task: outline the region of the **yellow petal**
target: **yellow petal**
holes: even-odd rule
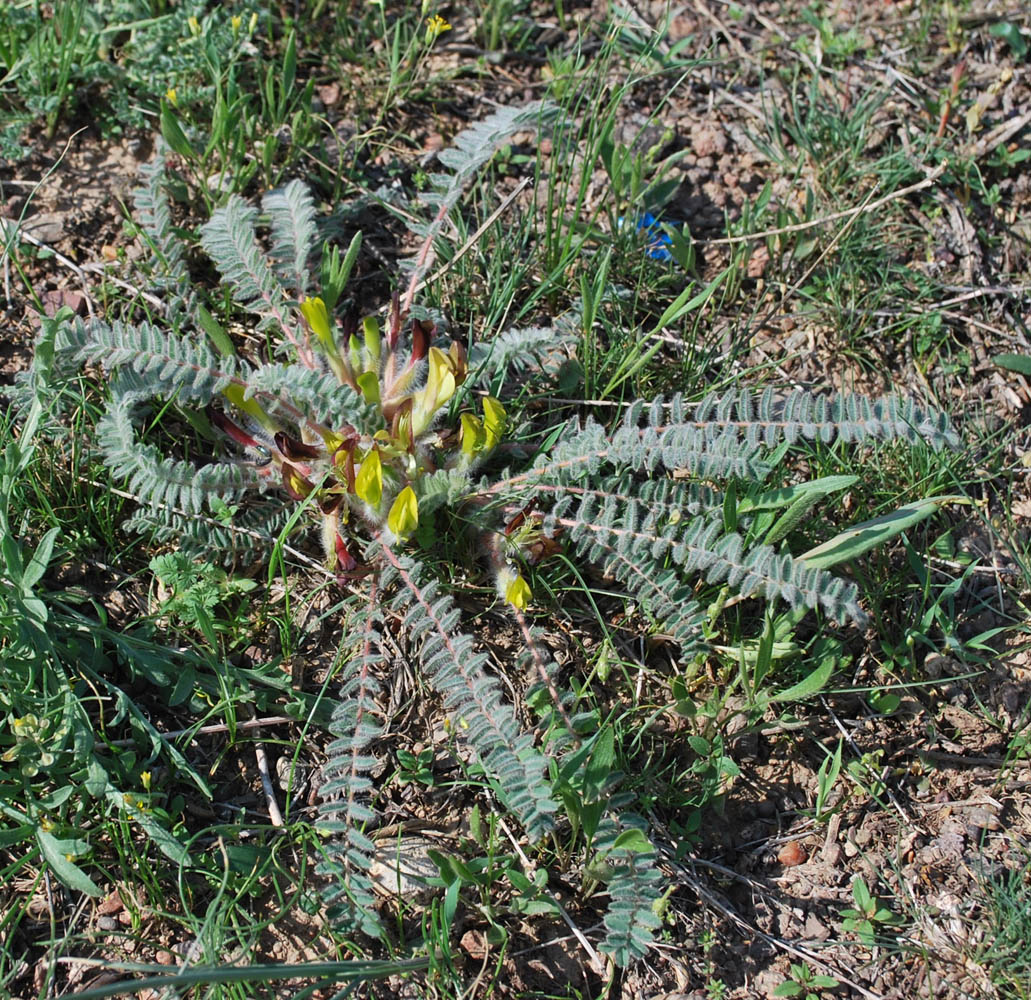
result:
[[[356,475],[355,491],[358,496],[371,507],[378,508],[382,497],[382,490],[383,480],[381,459],[378,451],[374,447],[366,457]]]
[[[525,579],[518,573],[508,584],[505,591],[505,601],[521,611],[525,610],[532,596],[531,590]]]
[[[403,540],[408,538],[418,527],[418,503],[414,492],[410,486],[406,486],[398,495],[391,507],[387,520],[387,526],[394,535]]]
[[[444,405],[452,396],[456,389],[456,383],[450,357],[438,348],[432,346],[429,351],[429,374],[427,384],[427,388],[432,390],[428,393],[433,411]]]
[[[486,447],[489,451],[496,446],[500,439],[503,432],[506,420],[506,412],[501,403],[494,397],[488,396],[483,399],[484,425],[486,436]]]
[[[486,437],[483,426],[479,419],[474,415],[466,412],[460,415],[461,425],[461,447],[464,454],[471,458],[481,451],[486,441]]]
[[[302,314],[315,334],[326,349],[331,352],[334,348],[328,314],[324,301],[319,297],[305,299],[299,304]]]
[[[435,347],[430,347],[428,355],[428,375],[425,387],[413,396],[412,421],[413,433],[417,438],[426,431],[438,409],[450,399],[456,390],[455,376],[451,368],[451,361],[447,354]]]

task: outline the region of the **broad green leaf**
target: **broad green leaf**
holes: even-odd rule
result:
[[[1031,376],[1031,356],[1014,354],[1000,354],[992,358],[993,363],[1002,368],[1027,376]]]
[[[43,576],[50,561],[56,540],[60,533],[60,528],[55,526],[48,531],[40,541],[32,557],[23,572],[21,583],[23,591],[27,593],[39,580]]]
[[[585,801],[593,801],[600,800],[604,794],[606,785],[612,773],[615,757],[615,746],[614,731],[610,725],[604,725],[592,741],[590,756],[584,771],[583,786],[583,796]]]
[[[772,509],[788,506],[796,502],[802,497],[810,496],[823,497],[850,487],[859,481],[859,477],[852,475],[841,475],[825,477],[791,486],[767,491],[754,498],[744,497],[739,502],[739,512],[744,513],[761,510]]]
[[[1023,59],[1028,51],[1028,44],[1023,37],[1020,29],[1017,24],[1008,20],[992,24],[988,29],[990,34],[1003,39],[1019,59]]]
[[[179,155],[189,160],[195,160],[197,155],[182,129],[169,104],[163,104],[160,114],[160,126],[163,137],[170,148]]]
[[[36,840],[46,861],[57,878],[70,889],[95,897],[101,896],[102,892],[97,886],[70,858],[77,853],[86,849],[87,845],[79,841],[59,840],[41,828],[36,827]]]
[[[36,829],[35,825],[29,824],[21,824],[12,828],[0,830],[0,847],[10,846],[19,843],[24,840],[31,838]]]
[[[772,701],[798,701],[808,698],[817,693],[825,687],[833,673],[837,663],[836,658],[828,657],[813,671],[800,681],[791,687],[772,696]]]
[[[646,853],[652,851],[654,847],[642,831],[636,828],[631,828],[619,833],[613,844],[613,850],[624,850],[634,853]]]
[[[232,357],[236,355],[236,349],[227,333],[210,312],[201,305],[197,305],[197,316],[200,327],[205,331],[222,357]]]
[[[828,568],[856,557],[893,538],[934,514],[943,506],[950,503],[971,503],[969,498],[959,495],[947,495],[929,498],[906,505],[891,513],[862,523],[849,529],[798,557],[809,565],[818,568]]]

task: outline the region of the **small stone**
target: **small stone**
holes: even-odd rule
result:
[[[24,230],[37,240],[45,244],[50,244],[58,242],[65,237],[64,216],[56,213],[42,213],[24,221],[23,226]]]
[[[967,811],[965,817],[968,827],[972,826],[980,830],[998,830],[1000,827],[1000,821],[993,811],[983,806],[974,806]]]
[[[727,149],[727,138],[722,128],[716,123],[699,123],[692,128],[690,136],[690,146],[700,158],[710,159],[715,154],[722,154]],[[707,167],[712,165],[710,161]]]
[[[837,843],[832,843],[823,848],[821,856],[823,861],[827,864],[833,867],[837,867],[840,863],[842,858],[842,849]]]
[[[777,859],[780,864],[786,867],[794,867],[805,863],[808,859],[807,853],[799,841],[791,841],[783,846],[777,855]]]
[[[845,842],[843,850],[846,857],[851,858],[855,857],[859,852],[859,849],[851,838],[848,838]]]
[[[71,309],[76,315],[85,316],[87,312],[85,297],[81,293],[71,290],[63,289],[45,291],[42,296],[44,312],[47,316],[52,317],[62,308],[66,307]]]
[[[747,276],[751,278],[757,278],[763,275],[770,259],[768,251],[766,247],[759,247],[750,256],[746,269]]]
[[[484,936],[481,932],[474,930],[469,930],[464,933],[460,940],[461,948],[475,961],[482,961],[485,957],[487,953],[487,948]]]
[[[118,256],[118,249],[108,244],[104,244],[101,248],[101,256],[106,260],[110,262],[116,261]]]
[[[813,914],[809,914],[806,919],[803,934],[804,940],[815,942],[821,942],[827,940],[830,936],[830,931],[828,927]]]
[[[118,920],[114,917],[109,915],[98,916],[97,925],[100,930],[107,932],[112,932],[118,930],[119,926]]]
[[[116,891],[109,895],[98,905],[97,910],[98,914],[103,915],[109,915],[117,913],[123,909],[124,905],[121,898]]]
[[[162,949],[155,954],[155,961],[160,964],[165,965],[171,965],[175,964],[175,956],[169,951]]]
[[[317,96],[324,106],[331,107],[335,105],[340,99],[341,89],[339,83],[333,82],[315,88]]]

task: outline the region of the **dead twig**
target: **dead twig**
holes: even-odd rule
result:
[[[195,729],[192,727],[173,731],[161,732],[157,734],[162,740],[173,740],[189,734],[193,739],[202,736],[223,733],[231,731],[255,729],[300,722],[300,720],[285,716],[271,716],[267,717],[238,721],[234,726],[224,723],[212,724]],[[123,739],[110,742],[111,747],[132,746],[136,741],[132,739]]]
[[[744,235],[693,241],[696,245],[704,246],[733,245],[789,233],[806,231],[837,220],[850,218],[865,212],[872,212],[893,201],[929,187],[934,184],[949,164],[943,162],[933,169],[920,181],[899,190],[891,192],[872,202],[865,202],[858,206],[808,221],[777,228]]]
[[[274,827],[285,827],[284,819],[278,805],[270,774],[267,756],[263,744],[258,741],[255,745],[255,755],[261,781],[269,812],[270,820]]]
[[[604,974],[607,965],[606,961],[591,944],[569,916],[567,912],[555,898],[549,894],[549,899],[556,907],[560,915],[588,956],[593,970],[599,974]],[[497,819],[498,828],[506,835],[527,871],[531,870],[535,867],[523,850],[521,845],[511,832],[501,817]]]

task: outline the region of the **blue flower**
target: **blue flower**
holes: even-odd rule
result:
[[[648,258],[663,261],[669,261],[673,259],[668,247],[672,244],[670,237],[662,228],[660,220],[647,211],[638,216],[636,227],[638,233],[644,233],[648,241],[644,250]],[[625,223],[625,219],[621,216],[617,222],[621,228]]]

